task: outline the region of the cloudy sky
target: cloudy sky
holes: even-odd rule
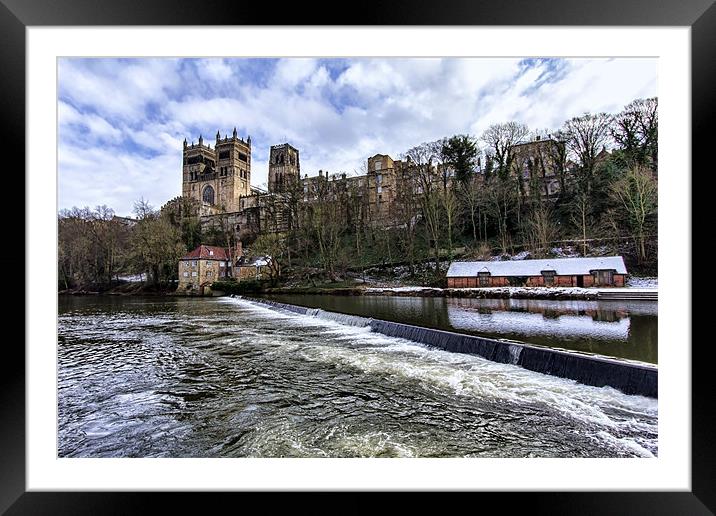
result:
[[[213,146],[217,129],[224,135],[236,127],[240,136],[252,138],[252,185],[265,187],[268,170],[267,159],[270,145],[289,142],[300,150],[302,174],[316,175],[319,169],[356,174],[367,157],[381,152],[396,157],[412,146],[446,136],[465,133],[479,135],[489,124],[514,120],[527,124],[532,129],[556,130],[566,119],[588,112],[616,112],[635,98],[657,96],[656,59],[507,59],[503,58],[429,59],[81,59],[73,58],[59,60],[59,209],[107,204],[120,215],[131,215],[133,202],[143,197],[156,207],[181,193],[182,140],[197,141],[200,134]]]

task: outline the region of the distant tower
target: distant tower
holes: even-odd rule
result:
[[[275,145],[270,148],[269,165],[269,173],[268,186],[269,192],[283,192],[293,182],[298,182],[300,179],[300,168],[299,151],[288,143],[279,145]]]

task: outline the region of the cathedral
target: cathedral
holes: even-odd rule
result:
[[[240,209],[239,198],[251,195],[251,137],[244,140],[238,136],[235,127],[231,137],[226,135],[222,138],[217,130],[216,139],[213,149],[210,143],[205,145],[202,135],[199,137],[198,144],[183,142],[183,172],[182,195],[197,200],[201,205],[201,215],[210,215],[222,212],[234,212]]]
[[[240,138],[235,128],[231,136],[223,135],[217,130],[214,147],[200,136],[197,144],[183,140],[183,157],[182,196],[196,200],[203,230],[214,227],[224,231],[231,227],[239,239],[252,238],[260,233],[286,231],[292,223],[290,203],[298,201],[308,204],[318,203],[328,199],[349,198],[363,206],[359,213],[366,223],[388,227],[393,221],[392,207],[401,190],[401,185],[411,185],[408,162],[392,159],[389,155],[377,154],[367,159],[365,175],[330,174],[321,170],[313,177],[301,176],[300,154],[298,149],[287,143],[270,146],[268,176],[268,191],[251,186],[251,137]]]
[[[197,144],[183,140],[182,196],[196,201],[203,230],[212,227],[225,231],[230,228],[240,240],[251,239],[264,232],[282,232],[292,226],[295,217],[290,206],[300,202],[310,205],[332,199],[361,204],[360,216],[367,225],[386,227],[400,223],[399,198],[420,196],[422,187],[418,182],[414,164],[408,160],[395,160],[386,154],[377,154],[367,159],[364,175],[330,174],[321,170],[316,177],[301,176],[300,151],[288,143],[270,146],[268,170],[268,191],[251,186],[251,137],[240,138],[235,127],[230,137],[217,131],[213,147],[200,136]],[[560,143],[550,138],[520,143],[511,148],[513,174],[522,180],[525,190],[532,190],[547,198],[554,198],[559,189],[559,177],[554,156],[562,155]],[[452,181],[450,169],[432,165],[431,181]],[[473,180],[483,179],[482,170],[478,160]]]

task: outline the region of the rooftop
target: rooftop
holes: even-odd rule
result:
[[[204,259],[225,261],[230,259],[229,258],[228,250],[221,247],[204,245],[200,245],[182,258],[182,260],[191,259]]]
[[[447,273],[447,277],[475,277],[480,272],[489,272],[491,276],[540,276],[543,271],[555,271],[555,275],[588,275],[594,270],[614,270],[619,274],[628,274],[622,256],[609,256],[607,257],[563,258],[527,260],[492,261],[476,261],[452,262]]]

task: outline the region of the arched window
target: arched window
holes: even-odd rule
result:
[[[209,185],[207,185],[203,191],[202,199],[205,202],[213,205],[214,203],[215,196],[213,187]]]
[[[284,155],[282,152],[279,156],[278,163],[280,164],[284,164]]]

